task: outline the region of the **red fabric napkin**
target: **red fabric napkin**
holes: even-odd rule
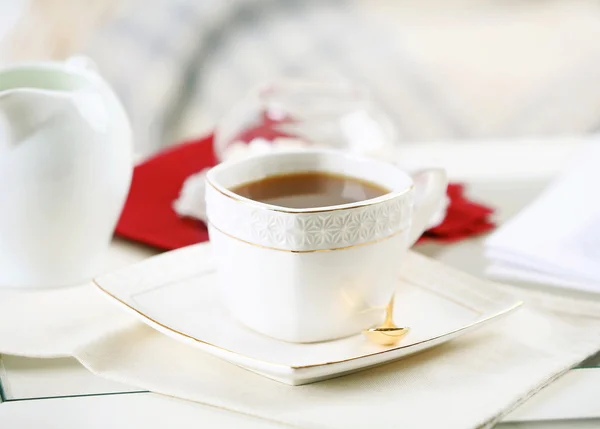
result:
[[[208,233],[204,224],[198,220],[179,217],[171,206],[178,196],[184,181],[189,176],[215,164],[215,159],[212,146],[212,135],[203,139],[186,142],[168,149],[149,159],[135,168],[131,188],[122,214],[116,229],[116,235],[166,250],[174,249],[208,240]],[[465,197],[463,185],[452,184],[447,188],[450,201],[447,217],[442,224],[426,232],[421,240],[430,241],[453,242],[470,236],[488,231],[495,226],[488,218],[494,210],[469,200]]]
[[[439,225],[425,232],[418,242],[434,241],[450,243],[475,235],[484,233],[489,231],[496,226],[490,219],[494,211],[488,207],[470,200],[464,195],[464,185],[460,184],[449,184],[447,192],[450,201],[444,221]]]
[[[132,183],[127,200],[116,229],[116,234],[122,237],[137,241],[162,249],[170,250],[208,240],[208,233],[204,223],[195,219],[179,217],[172,208],[173,201],[177,199],[184,180],[191,175],[215,164],[211,136],[200,140],[187,142],[168,149],[149,159],[135,168]]]

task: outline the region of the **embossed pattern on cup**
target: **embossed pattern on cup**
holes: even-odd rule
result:
[[[254,207],[240,199],[226,198],[216,189],[209,184],[206,195],[209,218],[213,226],[225,233],[241,240],[258,245],[281,250],[302,251],[335,249],[373,242],[398,233],[410,227],[410,213],[412,209],[412,190],[408,190],[405,195],[377,203],[360,207],[309,213],[293,213]],[[216,198],[222,201],[216,203]]]

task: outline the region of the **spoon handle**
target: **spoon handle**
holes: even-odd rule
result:
[[[386,326],[395,326],[393,320],[393,311],[394,309],[395,293],[391,298],[386,307],[386,312],[385,319],[383,325]]]

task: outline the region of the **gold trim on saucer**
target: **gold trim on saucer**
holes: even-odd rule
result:
[[[415,347],[428,342],[434,341],[443,337],[457,333],[509,313],[522,305],[524,301],[518,301],[510,307],[482,319],[479,319],[469,324],[442,334],[413,343],[390,347],[380,351],[351,357],[344,359],[313,364],[296,366],[277,363],[262,360],[238,353],[199,339],[187,334],[167,326],[157,321],[115,296],[105,289],[93,278],[92,282],[101,291],[110,297],[147,320],[166,330],[204,345],[210,346],[220,351],[229,353],[247,360],[269,365],[295,370],[307,369],[311,368],[348,362],[395,351],[411,347]]]
[[[384,237],[369,241],[352,245],[341,247],[326,249],[302,250],[293,250],[261,245],[244,240],[225,232],[210,221],[206,221],[207,224],[228,237],[246,244],[265,249],[291,253],[309,253],[328,252],[342,250],[347,250],[381,242],[407,231],[408,231],[407,227]]]
[[[493,314],[483,319],[479,319],[467,325],[445,333],[415,343],[393,347],[382,351],[366,354],[361,356],[353,357],[341,360],[328,362],[319,364],[314,364],[302,366],[291,366],[292,369],[300,369],[323,366],[328,365],[346,362],[354,360],[378,355],[392,351],[415,346],[442,338],[443,337],[457,333],[461,331],[466,330],[476,325],[482,324],[495,318],[500,317],[511,312],[519,307],[523,304],[523,301],[518,301],[509,308]]]
[[[264,361],[237,353],[233,351],[215,345],[196,338],[190,335],[170,327],[159,322],[115,296],[104,288],[93,278],[92,283],[101,291],[110,297],[147,320],[159,326],[164,329],[202,344],[213,347],[219,350],[230,353],[234,355],[253,360],[262,363],[288,368],[291,368],[287,365],[280,364]]]

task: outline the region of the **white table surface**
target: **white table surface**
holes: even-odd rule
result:
[[[0,361],[0,379],[3,389],[3,402],[0,406],[0,428],[112,428],[116,429],[138,427],[150,429],[181,427],[195,425],[206,427],[282,428],[281,424],[209,406],[146,392],[141,389],[108,381],[92,375],[73,359],[31,359],[4,355]],[[469,195],[498,208],[497,219],[502,221],[510,217],[537,195],[568,156],[582,142],[578,141],[558,141],[543,148],[536,142],[518,143],[522,146],[493,144],[486,150],[467,145],[439,147],[433,144],[421,149],[411,149],[409,156],[446,166],[453,178],[469,181]],[[600,410],[600,397],[582,393],[581,386],[595,379],[600,383],[599,369],[579,369],[570,372],[556,383],[545,389],[510,415],[498,427],[502,429],[518,428],[531,429],[600,428],[600,419],[567,420],[575,416],[586,417],[598,416],[596,410]],[[421,252],[476,275],[482,275],[485,263],[481,249],[483,239],[477,238],[450,245],[427,244],[417,247]],[[108,268],[115,268],[143,259],[155,253],[153,249],[116,239],[112,246]],[[542,164],[542,168],[530,169],[532,157]],[[497,164],[493,173],[482,165],[493,161]],[[559,417],[561,421],[547,421]]]

